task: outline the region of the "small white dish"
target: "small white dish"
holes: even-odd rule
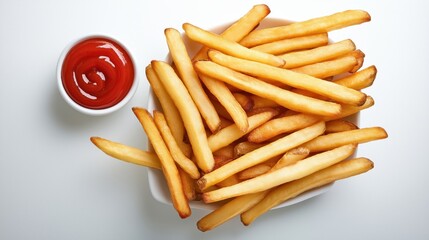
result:
[[[148,168],[148,177],[151,193],[155,200],[168,205],[172,205],[170,195],[167,184],[161,171],[152,168]],[[272,208],[273,209],[281,208],[295,204],[306,200],[327,192],[335,183],[331,183],[326,185],[313,189],[303,193]],[[260,23],[259,28],[273,27],[283,25],[292,22],[286,20],[271,18],[266,18]],[[189,206],[193,209],[214,210],[218,207],[220,203],[215,203],[207,204],[201,201],[191,201]],[[152,90],[150,88],[148,99],[148,104],[147,108],[150,113],[154,110],[161,109],[161,107]],[[201,46],[191,41],[184,35],[184,41],[187,48],[191,55],[195,54]],[[232,23],[228,23],[209,30],[216,33],[220,33]],[[347,119],[358,126],[359,114],[355,114]],[[167,56],[166,61],[171,62],[170,56]],[[354,154],[349,158],[354,158],[356,154]],[[151,148],[150,143],[147,149]]]
[[[134,95],[137,89],[139,81],[138,78],[137,66],[131,52],[129,51],[123,43],[109,36],[104,35],[100,34],[94,34],[81,37],[74,40],[67,44],[63,50],[59,58],[57,65],[56,73],[57,77],[57,86],[60,93],[63,99],[74,109],[84,114],[95,116],[99,116],[104,115],[115,112],[127,104]],[[108,40],[117,44],[123,49],[130,59],[131,65],[132,63],[133,73],[132,84],[125,96],[118,102],[111,106],[103,108],[91,108],[83,106],[72,99],[72,98],[67,92],[63,84],[62,73],[65,58],[73,47],[82,42],[93,38],[104,39]]]

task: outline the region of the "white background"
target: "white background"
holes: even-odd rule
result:
[[[74,111],[62,100],[57,90],[55,72],[57,60],[63,47],[74,38],[91,33],[104,33],[124,41],[135,56],[140,73],[152,59],[164,59],[167,51],[163,30],[169,26],[181,30],[181,23],[190,22],[205,29],[237,19],[259,1],[125,1],[102,0],[98,1],[0,0],[0,239],[104,239],[346,239],[429,239],[429,161],[427,153],[429,86],[427,75],[429,59],[429,18],[425,1],[286,1],[265,1],[271,8],[271,17],[299,20],[325,15],[348,9],[365,9],[372,15],[372,22],[335,32],[330,36],[335,40],[350,38],[366,53],[365,66],[375,64],[379,71],[376,81],[366,92],[375,98],[376,106],[361,113],[361,127],[382,126],[389,132],[389,139],[360,145],[358,155],[370,158],[375,162],[375,169],[363,175],[337,183],[325,194],[293,206],[272,211],[258,219],[249,227],[243,227],[237,218],[208,233],[200,233],[194,224],[207,212],[195,210],[190,218],[182,221],[170,206],[160,204],[153,199],[148,188],[146,168],[110,159],[89,142],[89,136],[100,136],[141,148],[146,147],[146,137],[130,108],[134,106],[146,107],[148,90],[146,78],[140,74],[140,85],[137,93],[130,103],[118,112],[104,117],[89,117]]]

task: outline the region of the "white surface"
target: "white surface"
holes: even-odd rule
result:
[[[237,218],[211,232],[201,234],[194,225],[206,212],[195,210],[189,219],[181,220],[173,209],[152,199],[148,186],[146,169],[115,160],[104,155],[90,143],[89,137],[97,135],[139,147],[146,146],[145,134],[129,108],[133,106],[146,106],[148,87],[146,80],[142,77],[137,93],[128,105],[111,115],[100,117],[86,116],[75,111],[62,100],[56,88],[55,75],[56,63],[63,47],[71,40],[83,34],[104,33],[121,39],[133,53],[140,71],[153,59],[163,59],[167,50],[163,33],[165,27],[181,28],[182,22],[190,22],[205,29],[238,18],[258,1],[209,1],[69,1],[3,1],[0,5],[0,111],[0,239],[260,239],[269,236],[273,239],[429,239],[429,183],[427,145],[429,113],[427,106],[429,100],[426,68],[429,61],[429,18],[425,1],[337,1],[265,1],[272,9],[270,16],[300,20],[353,8],[365,9],[372,14],[372,22],[331,34],[334,39],[352,38],[367,55],[365,65],[375,64],[379,71],[375,84],[366,92],[375,98],[377,105],[361,114],[361,126],[384,126],[390,134],[389,139],[362,145],[357,155],[369,157],[375,162],[375,169],[363,175],[339,182],[327,193],[296,205],[272,211],[259,219],[249,227],[243,227]]]

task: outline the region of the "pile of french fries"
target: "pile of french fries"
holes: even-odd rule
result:
[[[187,38],[202,45],[200,51],[195,56],[190,56],[182,35],[178,30],[171,28],[165,29],[166,40],[172,59],[171,63],[154,60],[146,68],[146,76],[162,108],[149,113],[145,108],[134,107],[133,111],[144,129],[153,149],[146,151],[98,137],[91,137],[91,141],[106,154],[121,160],[161,170],[166,180],[174,207],[182,219],[191,215],[190,201],[202,201],[207,204],[217,202],[221,206],[198,221],[197,226],[201,231],[208,231],[239,214],[244,225],[249,225],[259,216],[279,204],[309,190],[349,177],[363,173],[373,168],[373,162],[366,158],[351,158],[359,144],[388,137],[386,131],[380,127],[359,128],[348,118],[374,105],[374,99],[360,90],[372,85],[376,75],[376,67],[372,66],[362,69],[365,54],[349,39],[336,42],[329,41],[328,35],[330,31],[370,21],[370,14],[360,10],[350,10],[287,25],[261,29],[256,27],[271,12],[267,5],[254,5],[248,12],[219,35],[188,23],[182,25]]]

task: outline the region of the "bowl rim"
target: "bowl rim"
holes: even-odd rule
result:
[[[94,116],[100,116],[115,112],[120,109],[124,106],[129,102],[136,92],[139,84],[139,77],[138,70],[135,59],[129,48],[121,41],[116,38],[110,36],[105,34],[93,33],[95,34],[89,34],[76,38],[68,43],[63,49],[57,62],[56,72],[57,84],[58,89],[63,99],[75,110],[84,114]],[[121,101],[114,105],[110,107],[102,109],[92,109],[82,106],[74,101],[67,93],[63,85],[62,80],[61,73],[64,60],[71,48],[81,42],[93,38],[104,38],[114,42],[121,46],[127,53],[130,58],[133,65],[134,73],[134,77],[133,82],[129,91]]]

